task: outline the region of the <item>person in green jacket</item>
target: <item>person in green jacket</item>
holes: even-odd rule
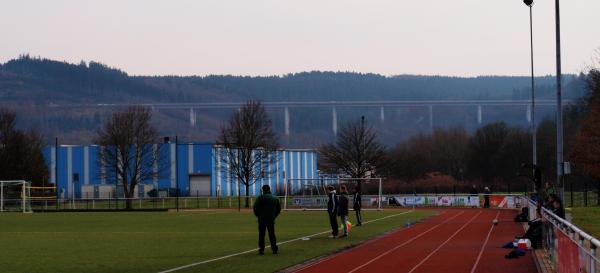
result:
[[[259,232],[259,255],[264,255],[265,241],[265,230],[267,230],[273,254],[278,254],[278,248],[275,233],[275,220],[280,213],[281,209],[279,199],[271,194],[269,185],[262,185],[262,193],[256,200],[253,206],[254,213],[258,220]]]

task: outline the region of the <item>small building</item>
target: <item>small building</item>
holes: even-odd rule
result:
[[[165,144],[154,144],[154,149],[158,151],[160,166],[159,176],[144,181],[136,188],[137,197],[150,197],[149,193],[153,192],[162,197],[175,196],[178,191],[180,196],[238,196],[238,180],[227,171],[227,162],[223,160],[223,149],[210,143],[167,143]],[[58,148],[54,146],[49,146],[44,149],[44,154],[50,173],[50,183],[57,185],[57,193],[60,198],[91,199],[124,197],[122,186],[115,178],[104,177],[101,173],[105,173],[106,164],[100,160],[99,154],[104,148],[97,145],[82,146],[74,145],[59,145]],[[252,196],[260,194],[260,187],[264,184],[270,185],[273,192],[283,194],[286,177],[290,181],[288,190],[292,191],[297,190],[311,183],[311,179],[317,178],[317,154],[315,150],[281,149],[272,154],[273,159],[264,163],[259,181],[249,187],[249,194]],[[241,184],[240,194],[245,195],[245,188]]]

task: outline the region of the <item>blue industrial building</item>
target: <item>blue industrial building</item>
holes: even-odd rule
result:
[[[181,196],[236,196],[238,192],[238,184],[236,178],[231,176],[227,170],[228,165],[222,158],[224,154],[220,147],[209,143],[154,144],[158,152],[160,159],[160,176],[143,182],[137,187],[138,197],[148,197],[148,192],[156,188],[160,196],[172,196],[178,189]],[[104,170],[104,163],[100,160],[99,153],[103,148],[96,145],[83,146],[65,145],[59,145],[58,148],[50,145],[43,150],[50,173],[50,182],[57,185],[57,193],[60,198],[108,198],[123,197],[121,184],[115,188],[115,179],[108,179],[100,175]],[[288,190],[292,191],[300,189],[317,177],[317,153],[313,150],[296,150],[286,149],[276,151],[273,155],[273,160],[265,163],[260,180],[250,187],[250,195],[258,195],[262,184],[269,184],[274,192],[283,193],[286,178],[290,181]],[[245,189],[242,184],[241,194],[245,196]]]

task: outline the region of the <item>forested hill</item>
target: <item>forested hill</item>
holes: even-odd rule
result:
[[[255,99],[267,101],[317,101],[455,99],[528,99],[530,92],[530,77],[484,76],[470,78],[408,75],[388,76],[347,72],[307,72],[278,76],[258,77],[236,76],[131,76],[122,71],[97,62],[75,64],[30,57],[25,55],[0,65],[0,101],[4,104],[19,104],[28,103],[36,105],[83,103],[107,103],[174,102],[198,102],[243,101],[249,99]],[[573,75],[565,75],[565,98],[579,98],[584,92],[584,83],[580,78]],[[538,98],[554,98],[554,78],[550,76],[536,77]]]

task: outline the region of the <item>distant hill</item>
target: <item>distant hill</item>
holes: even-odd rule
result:
[[[388,76],[347,72],[321,72],[317,71],[267,77],[223,76],[186,77],[170,76],[130,76],[122,71],[97,62],[75,64],[31,57],[25,55],[0,65],[0,97],[4,101],[29,101],[37,104],[89,102],[97,103],[112,102],[185,102],[196,101],[201,102],[255,99],[267,101],[313,101],[435,99],[519,99],[528,98],[530,81],[530,77],[484,76],[470,78],[408,75]],[[555,77],[550,76],[536,77],[539,98],[553,98]],[[565,97],[570,98],[580,97],[583,93],[574,75],[565,75]]]
[[[348,72],[322,72],[318,71],[289,74],[281,76],[256,77],[221,75],[180,77],[176,76],[130,76],[121,70],[96,62],[73,64],[24,55],[0,65],[0,105],[19,110],[22,125],[38,127],[49,138],[59,135],[73,142],[89,143],[95,129],[107,113],[93,109],[49,110],[52,105],[64,105],[94,103],[202,102],[244,101],[250,99],[269,101],[333,101],[356,100],[409,100],[432,99],[444,100],[485,99],[528,99],[530,95],[530,77],[486,76],[466,78],[457,77],[409,75],[389,76]],[[161,129],[167,133],[177,133],[195,140],[211,140],[224,119],[228,118],[228,113],[199,113],[200,129],[186,128],[187,113],[167,112],[156,114],[158,126],[169,126]],[[581,76],[565,75],[564,98],[579,98],[585,94],[585,86]],[[543,76],[536,79],[537,98],[554,98],[554,76]],[[297,132],[309,130],[309,124],[303,124],[308,128],[296,128]],[[324,140],[314,140],[309,143],[318,143]]]

